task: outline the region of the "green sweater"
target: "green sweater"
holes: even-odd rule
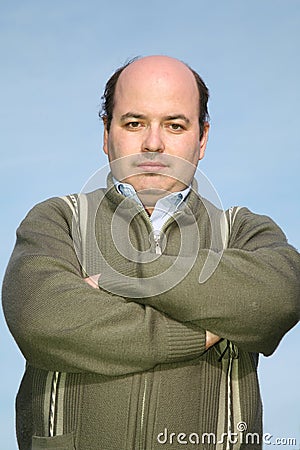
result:
[[[17,232],[17,242],[7,269],[3,285],[3,304],[8,325],[27,362],[26,369],[17,398],[17,434],[20,449],[133,450],[157,450],[163,448],[247,449],[254,438],[252,449],[262,449],[261,436],[262,411],[257,375],[258,352],[270,356],[282,337],[299,320],[300,256],[287,242],[283,233],[270,218],[252,213],[244,207],[237,212],[228,242],[224,244],[224,213],[191,191],[184,208],[164,226],[161,242],[162,254],[156,254],[150,221],[145,211],[132,200],[125,198],[111,186],[88,194],[83,198],[88,220],[78,236],[78,228],[86,220],[81,207],[74,218],[71,204],[74,197],[50,199],[35,206],[21,224]],[[222,342],[205,351],[205,329],[223,337]],[[101,273],[98,290],[83,282],[83,277]],[[248,430],[240,432],[240,422],[245,422]]]

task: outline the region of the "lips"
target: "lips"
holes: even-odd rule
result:
[[[142,161],[144,162],[140,162],[137,166],[138,168],[144,170],[142,171],[147,171],[151,172],[160,171],[167,167],[165,164],[155,161]]]
[[[167,166],[168,165],[161,163],[163,162],[152,160],[153,161],[146,159],[148,160],[139,161],[137,165],[138,168],[146,172],[155,172],[160,171],[166,168]]]

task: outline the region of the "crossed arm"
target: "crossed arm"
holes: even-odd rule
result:
[[[206,335],[205,346],[207,350],[218,342],[219,342],[221,338],[217,335],[210,332],[211,331],[206,331]],[[85,282],[92,287],[96,289],[99,289],[99,282],[100,274],[96,274],[96,275],[91,276],[84,279]]]
[[[199,327],[173,319],[152,307],[130,302],[120,296],[110,294],[100,289],[93,289],[83,279],[70,232],[72,220],[71,213],[63,200],[53,199],[36,206],[21,224],[17,233],[17,242],[9,263],[4,279],[2,296],[4,311],[9,328],[29,364],[47,370],[70,372],[88,372],[114,376],[148,370],[159,364],[171,363],[190,360],[198,357],[206,350],[205,331]]]
[[[85,371],[114,376],[151,369],[154,365],[188,360],[198,357],[222,337],[230,340],[246,350],[270,354],[286,331],[296,323],[299,317],[299,285],[300,261],[299,254],[287,244],[282,232],[269,220],[263,218],[254,226],[242,216],[236,232],[235,247],[226,251],[214,275],[204,284],[198,285],[199,270],[207,251],[200,251],[195,266],[182,282],[168,291],[158,296],[136,298],[132,301],[121,296],[111,294],[102,288],[96,289],[91,288],[92,279],[83,280],[70,233],[71,213],[61,199],[52,199],[35,207],[19,227],[16,246],[8,266],[3,285],[3,305],[8,325],[27,361],[34,366],[50,370],[77,372]],[[142,267],[146,272],[141,276],[148,277],[157,270],[155,262]],[[172,257],[161,255],[159,267],[172,265]],[[197,287],[192,295],[188,286],[194,283]]]
[[[196,261],[189,267],[190,257],[162,254],[158,259],[146,264],[139,264],[138,277],[131,283],[100,275],[99,288],[109,290],[112,285],[114,292],[120,292],[130,300],[145,306],[150,306],[176,320],[194,325],[207,331],[207,348],[217,342],[219,336],[231,341],[243,350],[270,355],[276,348],[284,334],[298,322],[300,314],[300,254],[288,244],[285,236],[280,229],[270,218],[254,214],[242,207],[236,218],[228,247],[223,253],[221,259],[218,253],[203,249],[198,251]],[[199,283],[199,276],[208,257],[214,260],[212,266],[216,268],[204,283]],[[163,274],[171,273],[173,280],[180,279],[181,274],[187,266],[190,269],[185,277],[178,283],[174,283],[169,290],[165,290],[166,278]],[[154,291],[159,293],[152,295]]]

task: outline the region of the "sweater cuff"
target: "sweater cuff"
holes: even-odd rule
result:
[[[186,323],[186,324],[174,321],[173,323],[168,322],[167,326],[168,330],[169,358],[172,362],[177,361],[191,359],[196,358],[202,355],[206,350],[206,331],[195,327],[191,324]]]

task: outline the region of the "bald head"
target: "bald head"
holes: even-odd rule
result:
[[[147,82],[152,81],[158,85],[167,81],[171,78],[190,85],[197,90],[196,80],[191,70],[183,63],[177,59],[166,56],[159,56],[149,56],[136,60],[124,68],[124,69],[120,75],[117,87],[122,81],[129,82],[135,82],[136,77],[141,77]]]
[[[102,110],[100,114],[104,121],[107,129],[109,131],[115,105],[119,94],[124,95],[129,87],[136,86],[135,92],[145,95],[144,94],[149,91],[149,86],[157,88],[150,91],[157,93],[157,101],[160,101],[160,92],[164,92],[172,86],[172,95],[176,95],[176,86],[180,87],[185,86],[187,98],[197,102],[199,118],[200,137],[202,136],[204,124],[208,119],[208,114],[207,105],[209,94],[206,86],[200,76],[188,66],[177,59],[168,56],[154,55],[132,60],[128,63],[117,70],[107,82],[103,97]]]

